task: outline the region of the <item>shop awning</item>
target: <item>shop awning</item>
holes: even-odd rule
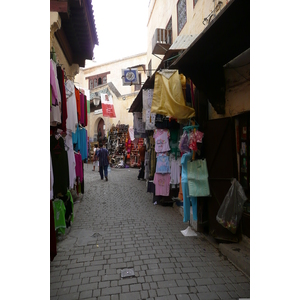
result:
[[[182,54],[182,55],[171,64],[170,69],[177,69],[186,76],[190,78],[199,90],[203,91],[217,112],[221,114],[225,112],[225,82],[223,66],[241,53],[250,48],[250,0],[231,0],[212,21],[208,25]]]

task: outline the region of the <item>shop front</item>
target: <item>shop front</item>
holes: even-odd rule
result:
[[[207,163],[209,177],[210,197],[198,198],[198,223],[200,231],[207,232],[218,240],[239,241],[242,234],[250,236],[250,1],[232,0],[196,39],[190,47],[184,51],[180,57],[170,65],[170,69],[177,69],[192,81],[195,86],[196,101],[195,105],[196,115],[196,120],[204,134],[203,146]],[[247,198],[243,208],[243,213],[242,217],[233,233],[218,222],[216,217],[223,202],[231,186],[233,179],[236,179],[243,188]]]

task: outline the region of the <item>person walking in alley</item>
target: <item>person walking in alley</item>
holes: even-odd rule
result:
[[[108,180],[108,173],[109,155],[108,150],[105,148],[103,148],[103,144],[101,143],[100,142],[99,147],[100,148],[97,152],[96,151],[99,162],[99,171],[101,179],[102,181],[103,179],[103,172],[104,170],[104,175],[107,182]]]
[[[144,175],[145,165],[144,166],[145,161],[145,157],[146,147],[144,143],[143,145],[139,147],[139,152],[141,164],[141,168],[140,168],[138,176],[138,180],[140,179],[144,179]]]
[[[98,149],[99,151],[98,144],[95,144],[94,149],[93,163],[93,167],[92,171],[95,171],[96,164],[98,167],[98,173],[99,171],[99,161],[96,155],[97,151]]]

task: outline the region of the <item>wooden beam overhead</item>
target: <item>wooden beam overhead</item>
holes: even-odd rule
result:
[[[61,1],[54,0],[50,0],[50,11],[57,12],[67,13],[68,11],[68,0],[59,0]]]

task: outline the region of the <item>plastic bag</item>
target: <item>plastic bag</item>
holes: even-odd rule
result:
[[[232,184],[225,197],[217,214],[216,219],[222,226],[226,228],[234,234],[235,234],[240,220],[242,216],[243,210],[243,206],[247,198],[244,192],[243,188],[237,180],[233,178]]]

